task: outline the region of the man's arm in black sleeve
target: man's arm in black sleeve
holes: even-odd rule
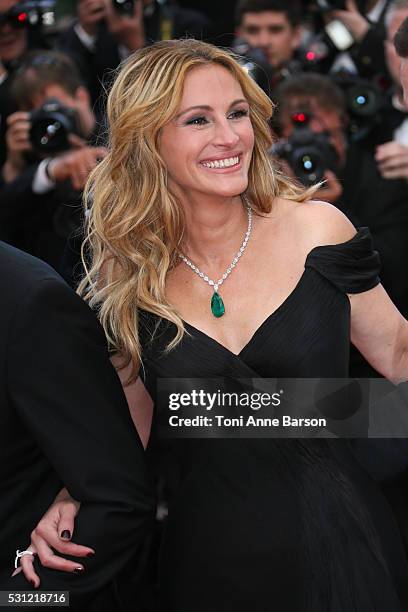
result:
[[[89,307],[62,282],[55,278],[40,281],[15,314],[15,324],[11,337],[8,362],[10,396],[21,418],[72,496],[82,503],[75,527],[74,541],[94,548],[96,555],[88,564],[88,570],[82,576],[38,568],[43,588],[57,588],[71,590],[71,601],[82,603],[114,578],[143,542],[152,522],[154,502],[151,483],[145,468],[144,451],[131,419],[120,381],[109,360],[103,331]]]

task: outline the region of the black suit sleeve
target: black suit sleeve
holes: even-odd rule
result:
[[[77,21],[59,36],[56,44],[57,48],[68,55],[74,62],[79,71],[83,81],[90,93],[93,107],[98,119],[103,119],[105,106],[106,96],[103,85],[105,78],[109,72],[116,69],[121,60],[118,49],[118,44],[115,38],[108,30],[106,24],[102,21],[98,23],[94,52],[85,47],[74,30]]]
[[[384,49],[385,30],[382,24],[376,24],[371,26],[362,40],[358,44],[353,47],[352,55],[360,76],[367,78],[371,78],[379,74],[385,75],[388,73],[385,60]]]
[[[32,185],[38,164],[32,164],[21,173],[14,181],[7,183],[0,179],[0,239],[12,243],[24,219],[24,215],[31,211],[41,200],[41,195],[35,194],[32,190]]]
[[[151,484],[145,469],[143,449],[131,419],[120,382],[109,360],[104,334],[90,308],[61,281],[54,279],[44,279],[28,295],[16,314],[8,352],[8,376],[10,397],[24,423],[72,496],[83,504],[75,525],[74,541],[94,548],[97,556],[84,562],[88,572],[81,576],[41,569],[42,588],[57,588],[70,590],[72,603],[83,603],[106,584],[110,582],[142,544],[152,520],[153,500]],[[18,575],[11,584],[17,586]]]

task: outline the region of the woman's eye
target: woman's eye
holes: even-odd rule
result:
[[[199,117],[195,117],[187,121],[187,124],[190,125],[198,125],[196,126],[204,125],[206,122],[207,124],[207,119],[205,117],[201,116]]]
[[[232,118],[237,119],[248,116],[249,112],[247,109],[240,109],[242,110],[237,110],[231,113]]]
[[[210,122],[209,121],[205,116],[197,116],[199,117],[194,117],[187,121],[186,123],[187,125],[202,126]],[[240,119],[240,118],[248,116],[249,112],[247,109],[239,109],[241,110],[232,111],[234,112],[230,113],[229,118],[236,119]]]

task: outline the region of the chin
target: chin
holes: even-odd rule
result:
[[[213,193],[215,196],[228,198],[233,197],[239,196],[241,194],[246,190],[246,186],[241,188],[237,188],[228,190],[224,190],[214,191]]]
[[[267,61],[272,68],[277,69],[278,69],[280,65],[278,61],[274,58],[269,57],[268,56]]]
[[[236,196],[236,195],[240,194],[246,190],[248,186],[248,179],[244,179],[246,180],[234,181],[227,185],[222,186],[222,185],[219,186],[213,185],[211,190],[218,195],[222,195],[226,197]]]

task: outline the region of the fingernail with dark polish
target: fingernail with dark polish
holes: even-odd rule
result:
[[[74,569],[74,573],[78,574],[82,574],[85,571],[83,567],[78,567]]]
[[[94,552],[90,552],[85,555],[89,558],[93,558],[95,555],[95,553]]]
[[[61,538],[69,540],[71,538],[71,534],[69,530],[64,530],[61,534]]]

